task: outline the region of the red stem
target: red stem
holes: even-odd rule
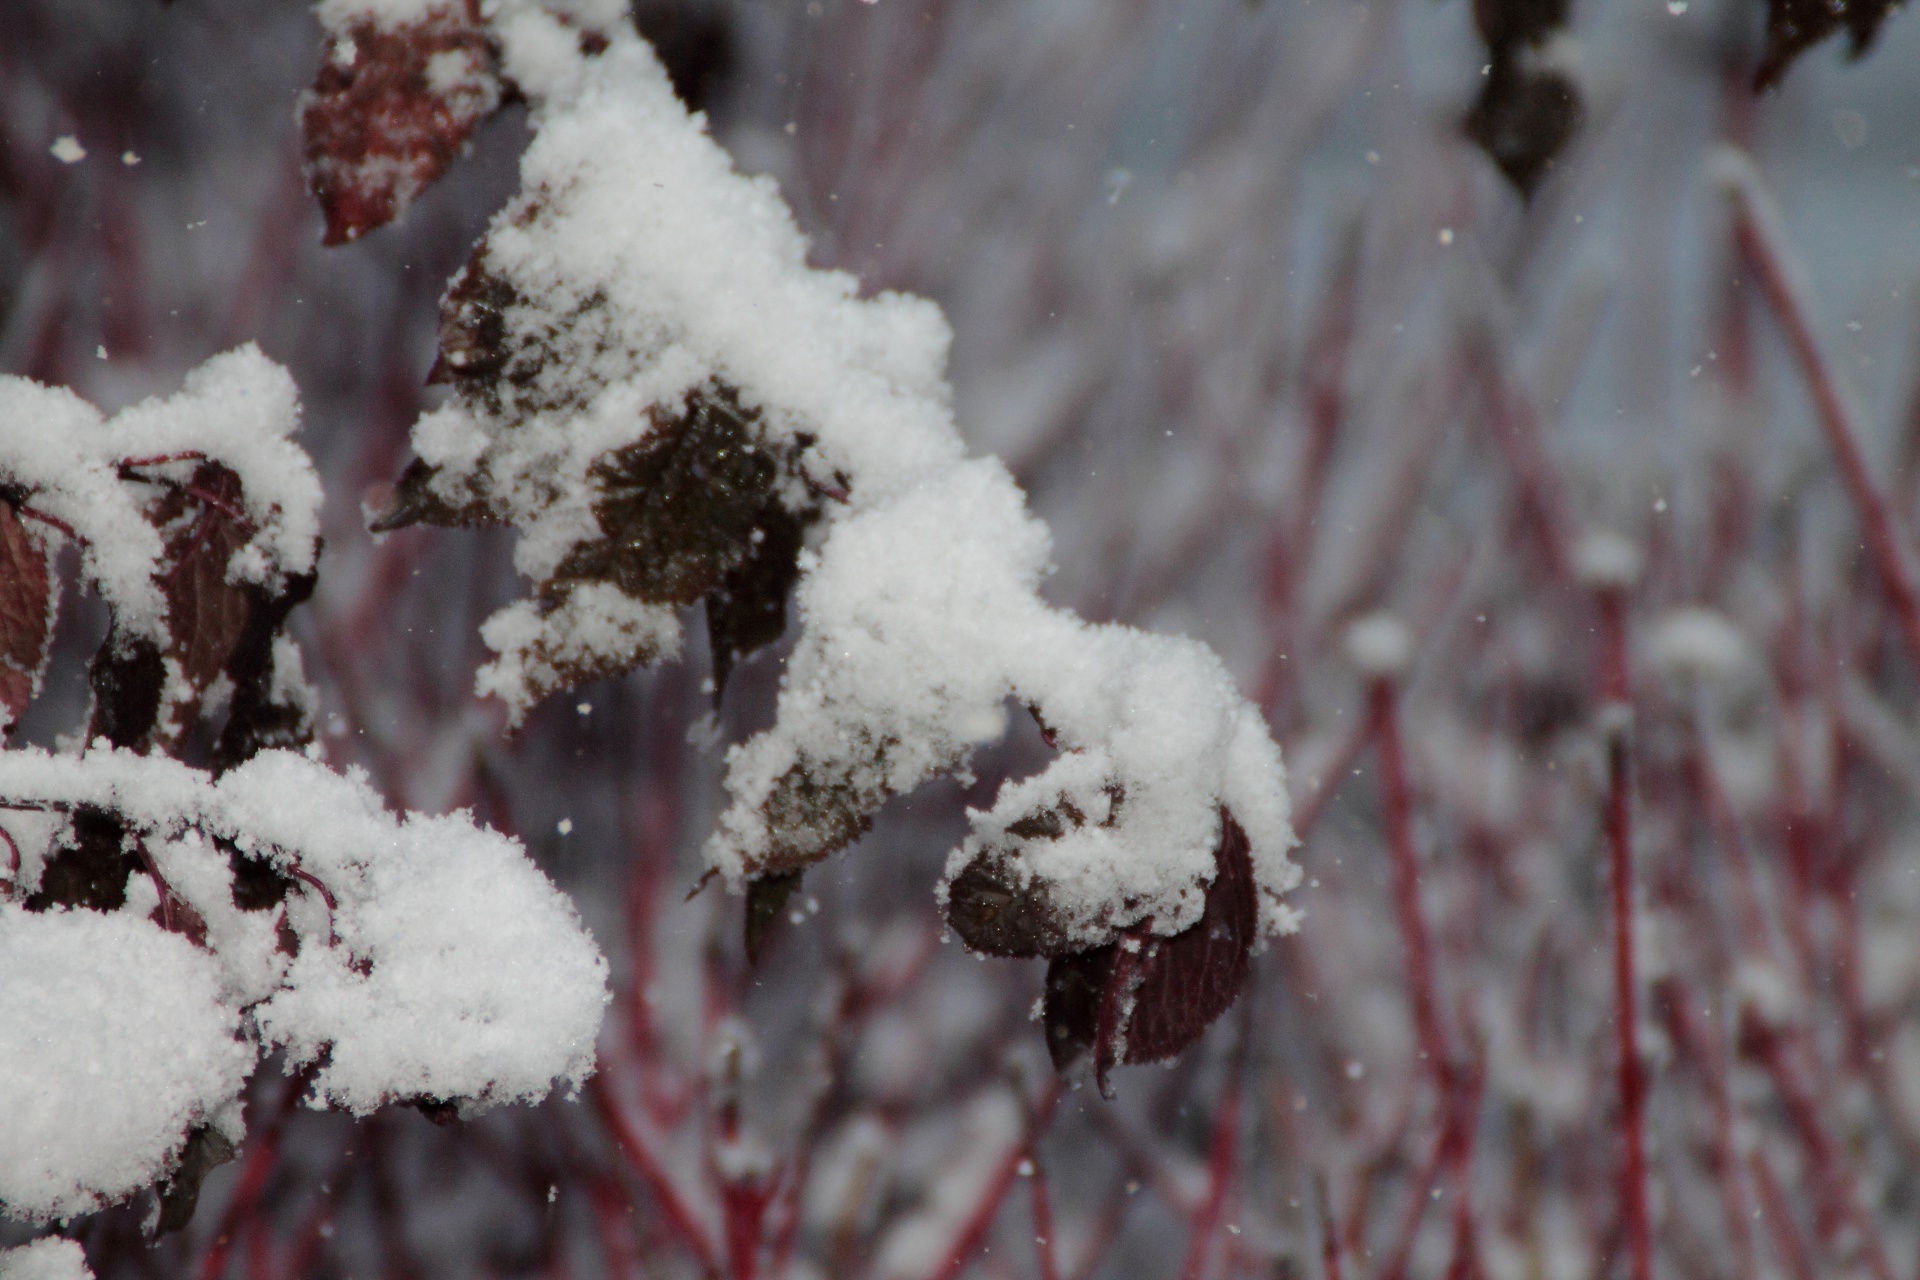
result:
[[[1030,1195],[1036,1250],[1041,1280],[1059,1280],[1056,1252],[1055,1229],[1047,1176],[1036,1145],[1030,1143],[1026,1151],[1026,1158],[1031,1163]]]
[[[1237,1149],[1243,1073],[1247,1055],[1248,1029],[1243,1016],[1240,1036],[1215,1118],[1210,1145],[1208,1190],[1193,1220],[1188,1251],[1181,1273],[1182,1280],[1204,1280],[1213,1238],[1231,1183]]]
[[[1904,536],[1887,501],[1869,473],[1861,447],[1857,411],[1838,374],[1815,337],[1807,304],[1794,278],[1782,232],[1765,208],[1765,198],[1752,174],[1743,174],[1742,180],[1730,185],[1735,207],[1735,237],[1791,347],[1813,399],[1817,419],[1834,454],[1843,481],[1861,519],[1866,544],[1912,658],[1920,664],[1920,589],[1916,584]]]
[[[719,1266],[718,1251],[681,1196],[643,1136],[629,1122],[599,1073],[588,1081],[589,1096],[630,1166],[647,1186],[659,1205],[669,1225],[695,1255],[701,1267],[708,1273],[717,1272]]]
[[[1428,1059],[1444,1097],[1451,1100],[1455,1083],[1454,1063],[1440,1015],[1432,945],[1420,904],[1419,863],[1412,832],[1412,804],[1399,728],[1396,685],[1389,677],[1374,680],[1368,691],[1370,718],[1382,775],[1383,814],[1393,871],[1393,889],[1407,969],[1406,978],[1420,1051]]]
[[[1603,714],[1616,718],[1606,727],[1608,776],[1605,823],[1611,870],[1618,1075],[1625,1149],[1620,1188],[1633,1280],[1652,1280],[1652,1247],[1644,1132],[1645,1080],[1638,1039],[1638,994],[1634,944],[1634,891],[1631,814],[1630,679],[1624,594],[1616,588],[1600,592],[1602,646],[1601,667]]]

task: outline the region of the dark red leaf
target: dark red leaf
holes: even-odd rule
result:
[[[52,621],[54,614],[52,584],[44,551],[9,502],[0,499],[0,734],[18,719],[32,699],[48,657]]]
[[[312,741],[311,718],[305,705],[276,698],[274,647],[292,610],[310,597],[318,577],[311,573],[289,576],[277,591],[250,582],[244,589],[248,609],[246,622],[226,661],[225,671],[233,686],[227,718],[213,752],[213,770],[220,773],[269,748],[292,749]]]
[[[171,1172],[156,1187],[160,1211],[154,1233],[162,1235],[183,1229],[191,1222],[205,1177],[215,1169],[235,1159],[236,1150],[232,1142],[214,1128],[203,1125],[193,1130]]]
[[[1116,1064],[1153,1062],[1176,1055],[1197,1040],[1208,1026],[1232,1005],[1246,981],[1258,919],[1257,896],[1248,840],[1239,824],[1223,811],[1222,840],[1216,852],[1216,876],[1209,886],[1202,918],[1182,933],[1163,939],[1140,927],[1120,941],[1082,954],[1059,957],[1049,967],[1043,1013],[1049,1051],[1057,1068],[1063,1070],[1091,1049],[1103,1093],[1107,1069]]]
[[[798,556],[802,547],[805,522],[774,501],[763,508],[758,521],[749,534],[749,546],[744,559],[727,572],[705,600],[712,663],[715,705],[719,704],[734,665],[751,653],[780,639],[786,629],[786,603],[799,574]]]
[[[115,747],[142,748],[157,727],[165,684],[164,656],[158,646],[144,637],[130,639],[110,633],[90,665],[89,680],[93,697],[88,732],[89,741],[104,737]]]
[[[803,871],[796,870],[757,878],[748,884],[744,929],[744,942],[749,965],[757,964],[763,952],[768,935],[793,892],[798,889],[802,881]]]
[[[241,480],[235,472],[215,462],[197,467],[184,490],[175,491],[194,513],[179,524],[166,540],[163,588],[168,606],[169,654],[179,662],[183,675],[196,691],[203,691],[221,675],[247,624],[250,606],[244,585],[228,581],[228,568],[233,554],[253,537],[256,527],[243,516]]]
[[[479,123],[496,109],[504,95],[495,53],[478,26],[466,16],[465,6],[450,5],[415,23],[389,28],[364,19],[335,34],[302,110],[308,180],[326,215],[325,244],[338,245],[383,225],[402,213],[413,198],[445,172]]]
[[[1567,77],[1554,70],[1526,70],[1519,61],[1497,57],[1466,123],[1466,132],[1524,197],[1531,197],[1576,132],[1584,115],[1577,89]]]
[[[138,857],[127,847],[125,827],[117,816],[96,808],[82,807],[73,812],[69,833],[45,865],[38,888],[23,903],[28,911],[45,911],[55,907],[80,907],[106,911],[117,910],[125,905],[128,877],[142,866]]]
[[[1899,4],[1900,0],[1768,0],[1765,46],[1753,80],[1756,92],[1778,84],[1793,61],[1805,50],[1844,29],[1850,37],[1849,58],[1859,58],[1871,47],[1883,22]]]

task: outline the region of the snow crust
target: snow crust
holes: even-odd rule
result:
[[[810,493],[832,495],[795,592],[804,630],[785,670],[775,726],[729,752],[728,805],[706,855],[733,888],[765,870],[801,865],[846,840],[848,824],[936,774],[962,766],[973,747],[1001,731],[1009,698],[1035,706],[1063,752],[1040,776],[1007,786],[952,857],[950,873],[991,843],[1026,883],[1043,882],[1077,941],[1096,945],[1142,919],[1170,935],[1199,918],[1227,807],[1250,836],[1265,933],[1294,927],[1282,897],[1297,881],[1282,760],[1260,718],[1210,651],[1194,641],[1086,623],[1038,597],[1050,558],[1048,535],[999,461],[965,457],[944,373],[951,333],[933,303],[891,292],[861,299],[853,276],[806,267],[804,242],[770,179],[744,177],[677,100],[652,52],[624,26],[610,28],[604,53],[584,55],[573,28],[531,4],[488,8],[504,71],[532,99],[536,134],[522,161],[522,194],[496,217],[476,265],[512,290],[503,318],[511,346],[546,353],[536,377],[456,400],[421,419],[413,439],[440,499],[456,506],[479,498],[521,530],[516,567],[539,581],[581,543],[600,536],[588,473],[596,458],[640,440],[697,389],[715,381],[734,389],[770,441],[796,452]],[[672,652],[667,620],[597,600],[587,621],[516,604],[489,622],[483,635],[501,656],[478,679],[517,715],[550,690],[556,646],[606,650],[605,670],[644,648]],[[1055,839],[1014,837],[1008,829],[1037,807],[1070,807],[1091,820]]]

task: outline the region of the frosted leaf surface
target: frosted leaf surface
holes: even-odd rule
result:
[[[31,1218],[68,1217],[115,1201],[157,1180],[185,1142],[188,1132],[237,1096],[255,1060],[255,1048],[240,1037],[240,1013],[225,1000],[217,962],[183,938],[134,915],[81,910],[32,913],[0,901],[0,1115],[0,1205]]]
[[[521,530],[516,562],[537,588],[486,626],[498,657],[479,678],[516,715],[563,683],[612,674],[671,646],[643,641],[694,587],[743,571],[779,516],[816,527],[790,558],[802,631],[784,673],[775,725],[729,753],[729,804],[708,847],[709,862],[734,888],[795,872],[857,838],[886,798],[964,765],[972,750],[1004,729],[1009,698],[1033,707],[1062,753],[1040,776],[1007,786],[948,864],[951,877],[982,858],[1044,906],[1060,947],[1093,948],[1136,926],[1170,937],[1201,919],[1229,813],[1248,836],[1262,937],[1294,926],[1282,897],[1297,881],[1281,759],[1258,714],[1202,644],[1085,622],[1040,600],[1050,541],[1001,463],[964,456],[944,375],[950,332],[934,305],[892,293],[862,299],[852,276],[807,268],[804,243],[771,180],[743,177],[678,101],[652,53],[625,28],[608,28],[602,48],[532,4],[488,10],[503,73],[529,96],[536,133],[522,160],[522,193],[500,213],[447,295],[436,380],[452,384],[454,398],[418,423],[415,462],[382,526],[503,521]],[[608,459],[684,457],[693,440],[700,473],[714,476],[745,454],[761,464],[684,495],[689,521],[662,532],[619,508]],[[604,593],[590,629],[570,623],[585,582]],[[737,439],[695,430],[718,407],[732,406]],[[698,569],[657,582],[632,567],[654,562]]]

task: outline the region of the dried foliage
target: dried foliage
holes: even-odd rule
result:
[[[1799,54],[1842,31],[1849,37],[1848,58],[1859,59],[1872,47],[1883,23],[1902,4],[1902,0],[1767,0],[1765,45],[1752,79],[1756,92],[1777,86]]]
[[[499,106],[506,91],[495,67],[495,54],[466,3],[455,0],[422,20],[396,28],[365,17],[333,32],[320,70],[301,107],[308,181],[326,216],[326,244],[337,245],[353,240],[399,217],[422,190],[440,177],[463,149],[476,127]]]

